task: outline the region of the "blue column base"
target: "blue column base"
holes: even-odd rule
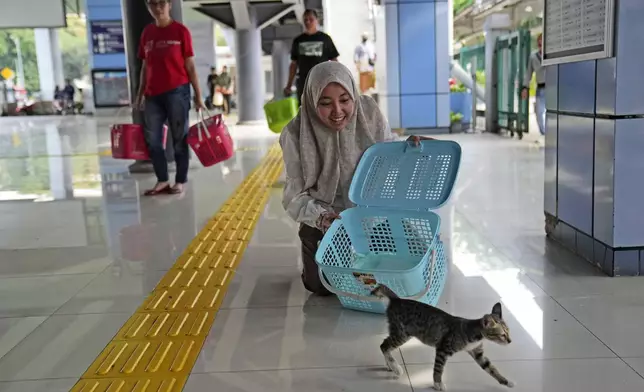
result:
[[[578,230],[572,226],[560,220],[556,217],[546,212],[545,217],[546,222],[545,227],[546,234],[549,238],[562,245],[587,261],[610,277],[625,276],[644,276],[644,247],[614,248],[599,241]]]
[[[416,128],[411,128],[407,127],[409,128],[405,128],[405,134],[410,135],[430,135],[447,134],[452,133],[450,127],[440,127],[426,128],[422,127]]]

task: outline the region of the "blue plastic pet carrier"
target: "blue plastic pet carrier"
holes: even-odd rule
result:
[[[341,213],[341,219],[335,221],[325,235],[316,254],[322,282],[329,290],[338,295],[343,307],[377,313],[385,313],[385,303],[370,294],[378,284],[385,284],[401,297],[436,305],[443,289],[447,275],[447,266],[445,252],[439,235],[440,217],[430,210],[439,208],[448,200],[456,180],[461,158],[461,149],[458,143],[451,141],[426,140],[416,147],[407,142],[380,143],[368,148],[360,161],[350,187],[349,197],[357,206]]]

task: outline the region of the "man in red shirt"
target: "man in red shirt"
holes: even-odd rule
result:
[[[149,196],[161,194],[178,194],[183,192],[189,166],[189,148],[186,140],[189,124],[190,96],[190,84],[194,90],[194,104],[197,111],[205,108],[203,103],[195,66],[192,39],[189,31],[184,25],[173,20],[170,15],[171,4],[169,0],[146,0],[150,13],[156,22],[147,26],[141,36],[138,56],[143,61],[138,92],[134,107],[144,111],[146,138],[157,180],[156,186],[144,193]],[[169,182],[167,163],[163,142],[163,127],[166,121],[173,141],[176,166],[175,184],[171,186]]]

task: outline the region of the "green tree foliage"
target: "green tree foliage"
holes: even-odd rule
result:
[[[221,27],[219,24],[215,24],[215,34],[216,46],[226,46],[227,44],[226,40]]]
[[[473,0],[454,0],[453,9],[454,16],[455,15],[457,15],[466,8],[472,5],[473,4]]]
[[[67,20],[68,25],[66,29],[59,30],[59,39],[62,52],[64,73],[66,78],[79,79],[89,74],[89,56],[87,28],[85,19],[74,15],[68,15]]]
[[[19,40],[21,45],[25,75],[25,87],[30,91],[36,91],[40,90],[34,29],[6,29],[0,31],[0,69],[8,67],[16,71],[17,52],[13,37]],[[76,15],[68,15],[67,19],[68,27],[64,29],[59,29],[59,42],[62,53],[64,74],[65,78],[70,78],[74,79],[81,78],[89,73],[89,56],[87,38],[86,22],[83,18]]]
[[[10,29],[8,30],[0,30],[0,68],[7,67],[17,72],[17,49],[12,37],[20,41],[23,60],[26,86],[29,89],[39,90],[38,71],[36,57],[36,50],[35,46],[34,33],[32,29]]]

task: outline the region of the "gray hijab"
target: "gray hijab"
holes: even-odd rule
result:
[[[351,73],[347,67],[335,61],[328,61],[315,66],[307,77],[300,110],[296,118],[283,130],[292,134],[299,134],[299,144],[304,186],[303,192],[307,192],[315,199],[329,206],[333,203],[339,188],[342,192],[344,199],[348,201],[348,191],[356,167],[364,151],[375,143],[385,141],[392,136],[387,122],[373,99],[367,96],[361,96]],[[355,102],[353,114],[345,129],[339,132],[326,127],[319,118],[316,109],[318,101],[325,87],[331,83],[337,83],[346,89]]]

